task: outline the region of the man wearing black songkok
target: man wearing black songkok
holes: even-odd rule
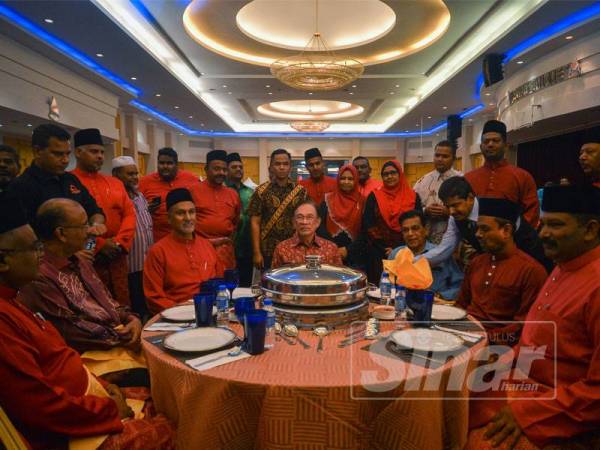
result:
[[[247,287],[251,285],[252,271],[252,244],[250,230],[250,219],[247,213],[247,209],[254,190],[244,184],[244,166],[241,158],[239,154],[234,152],[227,155],[228,175],[225,184],[229,187],[237,192],[241,203],[241,209],[240,220],[234,237],[236,258],[237,265],[240,277],[240,286]]]
[[[495,120],[491,120],[485,123],[482,133],[480,148],[485,160],[484,165],[465,174],[465,177],[472,187],[477,197],[484,197],[503,198],[518,204],[521,208],[523,217],[536,229],[539,222],[539,203],[535,181],[531,175],[526,171],[509,163],[505,158],[506,151],[508,150],[506,125],[502,122]]]
[[[213,150],[207,153],[205,166],[206,180],[202,181],[199,185],[193,186],[190,190],[196,205],[196,231],[198,235],[209,240],[214,247],[224,268],[231,269],[236,268],[236,258],[233,238],[240,218],[241,205],[239,197],[236,191],[224,185],[228,172],[227,159],[227,153],[222,150]]]
[[[335,179],[327,176],[327,167],[318,148],[312,148],[305,151],[304,159],[305,159],[306,168],[309,172],[310,175],[308,179],[301,180],[299,184],[303,186],[307,191],[309,197],[314,201],[317,206],[321,204],[326,193],[334,191],[337,187],[337,183]]]
[[[223,275],[223,268],[211,243],[200,236],[195,232],[196,222],[196,208],[192,195],[188,189],[178,188],[169,192],[166,196],[166,205],[171,232],[151,247],[147,254],[143,272],[144,286],[144,291],[150,312],[156,313],[191,299],[198,291],[199,284],[211,278]]]
[[[466,272],[457,303],[479,320],[484,322],[491,343],[513,345],[518,342],[521,324],[503,323],[509,321],[523,321],[545,280],[547,273],[542,265],[517,247],[513,237],[516,227],[516,222],[519,217],[519,205],[504,199],[488,198],[479,198],[479,211],[476,236],[485,253],[474,257]]]
[[[530,442],[540,448],[567,448],[600,449],[600,398],[597,393],[600,377],[600,189],[592,187],[554,186],[545,188],[542,204],[542,226],[540,234],[547,255],[557,263],[530,309],[517,350],[519,354],[531,353],[535,349],[543,349],[531,364],[527,378],[515,381],[525,386],[535,386],[533,390],[507,402],[475,402],[472,417],[478,417],[486,427],[472,432],[467,449],[487,448],[489,444],[481,442],[482,438],[490,440],[495,447],[502,443],[501,448],[509,448],[520,440],[516,448],[533,448]]]

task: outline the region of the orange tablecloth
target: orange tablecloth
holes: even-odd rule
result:
[[[474,365],[473,355],[485,345],[485,339],[438,369],[428,369],[361,350],[369,341],[365,341],[340,349],[336,344],[345,337],[345,330],[339,330],[325,337],[323,353],[316,353],[318,338],[305,330],[300,336],[313,347],[307,350],[298,345],[292,346],[281,340],[270,350],[262,354],[200,372],[194,370],[154,345],[142,340],[150,372],[155,407],[178,425],[178,449],[329,449],[397,449],[410,450],[460,449],[466,444],[468,429],[468,404],[466,387],[463,382],[457,390],[447,391],[445,385],[451,371],[469,369]],[[428,374],[427,383],[441,381],[440,386],[424,391],[414,387],[422,376]],[[383,324],[382,331],[389,329],[394,324]],[[234,324],[233,329],[240,335],[240,327]],[[161,334],[145,332],[144,337]]]

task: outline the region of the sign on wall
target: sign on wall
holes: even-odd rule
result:
[[[581,68],[579,62],[575,62],[569,63],[552,70],[541,75],[521,85],[508,93],[509,105],[511,105],[523,98],[533,94],[541,90],[555,85],[572,78],[579,77],[581,74]]]

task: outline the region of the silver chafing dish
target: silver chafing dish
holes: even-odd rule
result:
[[[260,288],[263,294],[273,299],[274,308],[279,320],[285,322],[292,322],[301,327],[310,328],[320,325],[326,325],[332,328],[336,328],[349,325],[352,321],[368,319],[368,300],[365,294],[369,288],[366,275],[359,271],[346,267],[341,267],[324,264],[320,265],[320,256],[306,256],[306,263],[297,265],[282,267],[265,272],[262,277]]]

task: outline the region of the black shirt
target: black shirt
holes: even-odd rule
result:
[[[29,223],[33,223],[38,207],[47,200],[55,198],[67,198],[78,202],[85,210],[89,218],[96,214],[103,214],[103,212],[89,192],[76,177],[70,173],[65,173],[59,176],[53,175],[42,169],[33,163],[18,177],[9,185],[8,191],[14,193],[19,199],[25,210]]]

